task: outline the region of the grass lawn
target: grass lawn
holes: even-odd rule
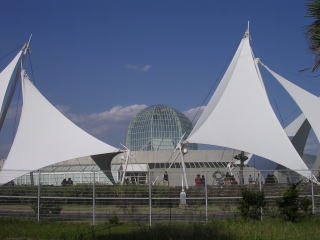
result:
[[[141,205],[142,206],[137,205],[121,207],[114,205],[101,205],[97,204],[95,207],[96,212],[107,213],[111,214],[122,213],[126,213],[129,211],[136,213],[149,213],[149,206]],[[62,212],[92,212],[92,205],[70,204],[61,204]],[[208,211],[214,213],[234,212],[234,213],[238,212],[238,205],[208,205]],[[199,205],[193,205],[186,208],[182,208],[175,206],[171,207],[172,213],[182,214],[185,212],[194,212],[205,211],[205,206]],[[13,204],[1,204],[0,209],[13,211],[17,210],[29,211],[33,211],[30,204],[29,205],[25,204],[21,205]],[[159,213],[171,210],[169,206],[153,206],[152,211],[155,213]]]
[[[296,223],[286,222],[279,219],[269,219],[262,222],[238,219],[224,220],[212,220],[207,224],[192,224],[184,223],[174,224],[154,223],[151,229],[146,224],[119,224],[115,225],[109,224],[100,224],[93,227],[85,223],[57,222],[45,222],[38,224],[32,220],[25,220],[10,218],[0,218],[0,239],[26,239],[30,240],[37,239],[75,239],[79,240],[84,239],[95,239],[99,240],[106,239],[128,239],[132,240],[139,239],[159,239],[192,240],[190,239],[211,240],[311,240],[320,239],[320,218],[315,217],[306,219]]]

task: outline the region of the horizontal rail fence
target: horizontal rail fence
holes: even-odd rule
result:
[[[33,218],[38,220],[77,221],[84,221],[93,224],[105,221],[142,221],[152,223],[158,221],[191,221],[204,222],[214,218],[231,218],[240,216],[239,205],[242,198],[241,189],[246,188],[252,191],[263,191],[267,205],[263,211],[263,217],[272,217],[278,214],[277,202],[290,185],[299,182],[299,197],[310,198],[312,214],[320,214],[320,186],[316,183],[302,178],[297,174],[289,170],[263,171],[249,171],[245,170],[241,173],[234,172],[230,174],[227,169],[219,173],[207,171],[193,174],[187,172],[189,186],[187,189],[182,171],[168,171],[168,176],[164,177],[164,171],[152,171],[136,174],[129,174],[123,177],[123,185],[121,181],[123,172],[95,172],[85,173],[86,179],[80,174],[64,172],[62,181],[53,180],[49,173],[39,171],[23,176],[0,187],[0,217],[20,217]],[[112,185],[107,177],[110,173],[118,183]],[[313,170],[313,175],[319,178],[319,170]],[[239,184],[242,178],[243,184]]]

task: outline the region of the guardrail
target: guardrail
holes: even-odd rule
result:
[[[211,218],[230,218],[239,216],[239,202],[242,198],[241,189],[245,187],[253,191],[263,191],[267,204],[262,217],[273,216],[277,214],[277,201],[292,182],[302,181],[299,186],[300,196],[309,198],[312,203],[312,214],[318,214],[320,207],[320,186],[311,181],[302,179],[291,171],[281,171],[282,175],[292,177],[286,182],[268,179],[266,172],[260,171],[259,178],[241,185],[231,180],[232,176],[224,175],[224,179],[213,184],[208,181],[200,184],[192,183],[188,190],[180,186],[172,186],[168,183],[154,183],[154,178],[160,174],[150,171],[145,173],[146,182],[139,184],[138,180],[125,184],[110,185],[108,180],[104,183],[95,179],[102,172],[92,172],[91,183],[80,183],[76,179],[72,179],[73,184],[62,182],[58,185],[48,185],[47,180],[42,178],[42,173],[38,171],[31,175],[40,181],[31,181],[27,184],[22,184],[17,181],[0,186],[0,216],[9,216],[35,218],[39,221],[44,220],[75,221],[87,221],[94,225],[98,222],[107,221],[114,216],[123,221],[148,221],[150,225],[156,221],[207,221]],[[181,172],[169,172],[169,179],[174,177],[174,173],[181,177]],[[212,172],[202,172],[201,175],[208,176]],[[71,173],[66,173],[65,176],[76,176]],[[251,176],[247,172],[245,176]],[[47,176],[45,172],[43,176]]]

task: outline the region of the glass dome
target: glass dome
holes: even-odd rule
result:
[[[189,135],[192,129],[192,123],[184,114],[170,107],[163,105],[155,105],[147,108],[138,113],[130,123],[126,135],[126,145],[130,150],[137,151],[145,151],[168,150],[174,149],[179,141],[183,134],[185,134],[184,139]],[[188,144],[188,149],[197,149],[197,144]]]

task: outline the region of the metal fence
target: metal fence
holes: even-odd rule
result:
[[[110,185],[110,180],[100,181],[106,173],[100,172],[91,172],[87,182],[77,179],[82,177],[73,173],[64,173],[65,179],[58,184],[48,184],[47,178],[48,174],[39,171],[27,176],[34,179],[25,184],[19,180],[0,186],[0,216],[36,218],[39,222],[43,220],[76,221],[85,221],[94,224],[116,217],[121,221],[147,221],[150,225],[157,221],[195,221],[200,222],[215,218],[230,218],[239,216],[239,202],[242,198],[241,189],[245,187],[253,191],[263,191],[267,204],[263,212],[263,217],[274,216],[278,214],[277,203],[290,184],[302,181],[299,185],[300,197],[306,197],[310,199],[312,204],[312,213],[317,215],[320,211],[320,186],[312,181],[304,179],[292,171],[283,170],[269,171],[244,172],[240,175],[233,176],[225,172],[221,172],[221,176],[215,172],[206,171],[198,173],[206,179],[203,183],[196,180],[198,174],[188,177],[194,181],[189,183],[189,189],[181,186],[183,182],[171,184],[170,179],[182,179],[182,171],[173,171],[169,172],[169,181],[165,181],[159,171],[150,171],[129,176],[123,185],[119,184]],[[239,176],[247,176],[241,185]],[[314,175],[319,177],[318,170],[314,170]]]

